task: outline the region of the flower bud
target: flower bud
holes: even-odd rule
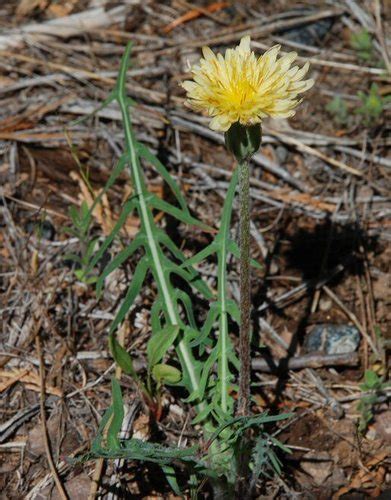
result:
[[[237,122],[233,124],[225,134],[225,143],[228,150],[234,155],[238,162],[248,160],[259,150],[261,142],[261,128],[260,124],[246,126]]]

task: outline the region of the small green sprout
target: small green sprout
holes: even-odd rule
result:
[[[72,206],[68,212],[72,222],[72,226],[64,228],[64,231],[75,237],[79,240],[81,249],[80,254],[71,253],[65,256],[66,259],[75,263],[76,264],[76,268],[74,272],[77,279],[88,285],[96,282],[97,277],[88,272],[91,259],[95,251],[98,240],[98,238],[91,238],[90,234],[90,230],[92,215],[87,203],[83,201],[79,211],[76,207]]]
[[[339,96],[335,96],[326,106],[326,111],[331,115],[333,119],[338,125],[343,126],[347,125],[349,120],[349,114],[347,106],[345,101]]]
[[[350,44],[351,48],[357,52],[358,58],[362,61],[368,61],[372,59],[374,50],[372,37],[369,32],[365,29],[364,29],[356,33],[352,33],[350,39]]]
[[[374,417],[374,407],[381,402],[383,392],[390,384],[384,382],[384,379],[380,377],[372,370],[365,370],[364,383],[360,384],[360,388],[363,393],[357,408],[361,415],[358,425],[358,429],[362,434],[366,430],[368,425]]]
[[[362,116],[365,125],[372,125],[379,119],[383,112],[384,108],[387,103],[391,102],[391,96],[384,97],[379,93],[379,89],[377,84],[373,83],[368,94],[366,94],[362,91],[358,92],[358,96],[360,99],[362,104],[356,111],[356,113]]]

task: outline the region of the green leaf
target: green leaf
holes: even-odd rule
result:
[[[372,389],[376,388],[381,382],[380,378],[377,375],[374,371],[370,370],[366,370],[364,376],[365,384],[368,388],[369,390]]]
[[[232,300],[227,300],[226,305],[226,310],[235,321],[238,324],[240,324],[240,311],[238,305]]]
[[[197,271],[190,267],[187,267],[188,278],[186,280],[207,299],[213,298],[213,294],[208,286]],[[159,230],[158,239],[181,263],[182,268],[184,265],[183,263],[186,259],[184,255],[170,238],[165,234]],[[169,268],[173,265],[175,269],[176,268],[174,264],[170,263],[167,267]]]
[[[197,329],[197,325],[195,319],[191,300],[187,293],[181,290],[177,290],[175,295],[177,299],[178,300],[182,303],[185,309],[187,318],[191,328],[196,331]]]
[[[120,344],[117,340],[114,335],[109,335],[109,347],[113,357],[115,361],[118,365],[127,375],[131,375],[133,378],[137,379],[138,377],[134,369],[133,365],[132,360],[129,354]]]
[[[129,287],[123,302],[117,314],[110,327],[109,334],[111,334],[115,331],[118,326],[124,319],[140,290],[146,275],[149,265],[148,260],[145,256],[138,264],[136,269],[131,283]]]
[[[102,446],[101,445],[103,438],[103,434],[105,430],[106,426],[110,419],[113,413],[113,408],[111,405],[105,412],[103,415],[99,424],[96,436],[92,442],[91,447],[91,452],[93,453],[97,453],[101,450]]]
[[[212,228],[206,224],[199,221],[188,213],[168,203],[155,195],[150,193],[146,197],[147,201],[152,207],[156,209],[164,212],[187,224],[198,227],[204,230],[209,231],[213,231],[213,228]]]
[[[68,253],[70,254],[65,254],[63,258],[66,260],[71,261],[76,263],[81,264],[82,260],[80,256],[72,253]]]
[[[183,211],[185,212],[189,212],[186,201],[181,192],[176,182],[172,177],[164,165],[160,161],[143,143],[137,142],[136,146],[139,154],[141,157],[154,166],[157,171],[168,185],[175,196]]]
[[[84,269],[79,269],[74,271],[76,278],[82,282],[89,285],[89,284],[93,284],[96,282],[97,278],[96,276],[91,276],[87,277],[87,276]]]
[[[205,351],[206,341],[214,325],[217,320],[219,312],[217,308],[217,303],[212,303],[209,310],[205,323],[202,327],[200,335],[195,339],[190,342],[190,346],[192,347],[201,346],[199,351],[201,356]]]
[[[120,433],[124,416],[124,412],[122,396],[120,385],[117,379],[114,376],[112,379],[112,399],[113,415],[107,434],[107,441],[109,449],[117,450],[120,449],[120,443],[118,435]]]
[[[83,257],[88,263],[95,249],[96,245],[98,242],[99,238],[93,238],[88,242],[86,251]]]
[[[240,251],[239,247],[235,241],[231,240],[229,240],[227,246],[229,252],[232,253],[238,260],[240,257]],[[262,270],[263,266],[260,264],[254,259],[250,259],[250,262],[251,266],[257,269]]]
[[[152,373],[153,377],[158,384],[177,384],[181,379],[181,372],[176,368],[170,365],[164,364],[157,364],[152,368]]]
[[[170,325],[157,332],[153,334],[148,343],[147,348],[147,353],[149,365],[149,370],[163,358],[167,351],[174,343],[179,333],[180,329],[179,325]]]
[[[108,191],[112,186],[117,179],[124,170],[128,161],[129,161],[127,155],[122,155],[119,159],[104,187],[95,199],[92,205],[89,210],[89,215],[91,216],[95,208],[102,199],[102,198]]]
[[[121,110],[124,133],[126,153],[133,186],[137,196],[135,204],[141,221],[140,232],[145,235],[147,240],[144,246],[147,255],[149,267],[157,284],[158,296],[162,303],[161,309],[164,313],[165,319],[172,324],[179,324],[180,318],[175,303],[172,299],[174,295],[174,288],[167,274],[167,262],[170,262],[164,254],[159,241],[159,231],[154,221],[152,207],[150,200],[151,196],[148,192],[140,161],[140,157],[134,132],[132,126],[129,110],[129,100],[127,95],[126,74],[131,48],[128,44],[122,58],[117,81],[117,86],[114,94]],[[176,346],[178,356],[184,373],[182,382],[190,392],[197,389],[199,380],[198,369],[192,353],[187,343],[183,339]],[[125,316],[128,310],[124,303],[119,315],[114,322],[118,324],[121,316]],[[172,207],[176,214],[184,215],[185,211]],[[171,206],[167,204],[171,211]]]
[[[192,257],[186,260],[182,265],[182,267],[189,267],[199,263],[204,260],[212,254],[217,252],[218,246],[215,242],[213,242],[205,248]]]
[[[168,465],[163,465],[162,468],[164,474],[167,480],[167,481],[174,492],[177,496],[183,497],[182,493],[179,487],[176,477],[175,470],[172,466]]]
[[[204,393],[207,386],[209,380],[209,376],[214,364],[217,360],[218,356],[218,350],[216,347],[208,357],[205,363],[204,362],[199,388],[199,399],[203,400],[204,396]]]
[[[86,115],[80,117],[72,121],[68,124],[68,127],[72,127],[82,123],[86,120],[92,116],[93,116],[106,107],[115,99],[115,90],[113,90],[109,95],[103,102],[103,103],[90,113]]]
[[[153,304],[151,310],[151,325],[152,333],[154,334],[161,330],[163,328],[161,319],[162,321],[163,306],[162,302],[160,298],[157,298]]]
[[[205,298],[210,300],[214,297],[208,286],[204,281],[200,279],[198,274],[191,268],[185,269],[171,262],[166,268],[166,275],[169,277],[173,272],[179,276],[195,289],[199,291]]]
[[[116,269],[120,267],[145,241],[145,237],[139,233],[135,239],[118,254],[116,256],[105,268],[102,273],[101,273],[97,282],[96,292],[98,296],[100,296],[104,283],[104,282],[108,275],[112,273]]]
[[[325,107],[326,111],[331,115],[337,124],[342,125],[346,125],[349,120],[349,113],[347,105],[345,101],[339,96],[335,96]]]
[[[193,426],[194,425],[198,424],[207,418],[208,416],[211,412],[213,406],[211,403],[203,408],[192,421]]]
[[[370,34],[366,29],[362,29],[362,30],[356,33],[352,33],[350,39],[350,44],[353,49],[361,53],[366,54],[370,54],[373,49],[373,45],[372,38]]]
[[[96,265],[120,231],[124,224],[128,216],[134,209],[136,205],[136,199],[134,197],[126,201],[123,208],[119,218],[112,231],[107,237],[91,261],[89,265],[88,272],[90,272],[93,268]]]

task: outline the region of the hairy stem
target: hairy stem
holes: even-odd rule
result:
[[[239,350],[240,369],[239,384],[239,396],[237,412],[238,417],[248,415],[250,403],[250,310],[251,306],[250,285],[250,207],[249,184],[249,166],[247,161],[242,161],[239,165],[239,189],[240,211],[240,327]]]

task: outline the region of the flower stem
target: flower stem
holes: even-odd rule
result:
[[[250,285],[250,207],[249,184],[249,166],[248,161],[243,161],[239,163],[239,179],[240,227],[240,321],[239,354],[240,365],[239,386],[239,395],[237,413],[238,416],[244,416],[249,413],[250,399],[250,315],[251,304]]]

